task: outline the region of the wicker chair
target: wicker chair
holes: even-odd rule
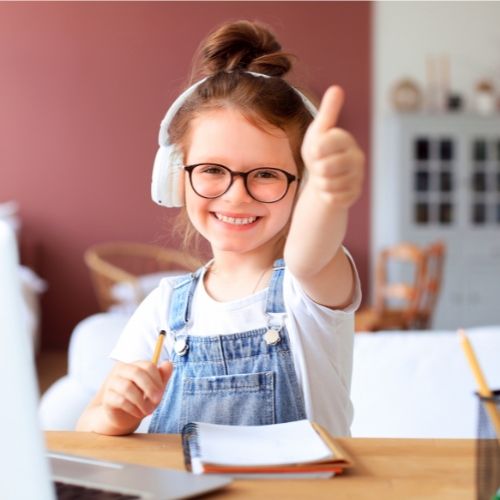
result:
[[[165,274],[183,271],[188,272],[193,271],[202,265],[200,261],[179,251],[160,247],[155,245],[129,242],[112,242],[94,245],[85,252],[84,259],[90,270],[92,282],[101,311],[107,311],[115,305],[119,305],[119,301],[113,294],[113,286],[123,282],[131,287],[135,293],[137,305],[145,298],[145,293],[141,283],[141,277],[146,275]]]

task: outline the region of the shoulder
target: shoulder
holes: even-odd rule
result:
[[[172,296],[174,292],[174,290],[180,287],[184,284],[191,282],[194,274],[196,274],[192,272],[185,273],[181,273],[170,276],[164,277],[159,283],[157,289],[158,295],[157,299],[161,298],[166,299]],[[199,275],[202,275],[204,271],[204,267],[195,272]]]

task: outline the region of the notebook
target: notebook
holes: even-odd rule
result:
[[[232,426],[201,423],[192,423],[185,426],[182,433],[186,468],[196,474],[213,473],[225,473],[237,477],[276,476],[299,477],[330,477],[335,474],[342,473],[343,469],[353,465],[353,461],[335,440],[318,424],[304,420],[292,422],[261,426]]]
[[[232,479],[222,476],[197,476],[187,472],[103,461],[59,453],[46,453],[37,415],[38,393],[35,371],[27,330],[24,325],[21,310],[21,287],[19,279],[17,249],[15,237],[9,226],[0,220],[0,499],[5,500],[53,500],[57,497],[53,480],[58,482],[57,498],[64,498],[64,491],[72,485],[77,485],[82,489],[81,498],[89,497],[88,489],[120,492],[125,499],[171,500],[189,498],[212,491],[230,483]]]

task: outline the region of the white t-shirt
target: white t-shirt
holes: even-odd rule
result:
[[[286,313],[284,321],[289,335],[294,365],[304,400],[307,418],[323,426],[334,436],[349,436],[353,415],[353,408],[350,399],[350,389],[352,369],[354,326],[354,312],[359,306],[361,299],[360,282],[356,271],[356,287],[352,304],[344,310],[333,310],[316,303],[308,297],[292,274],[285,268],[283,290]],[[202,272],[195,289],[189,322],[186,334],[198,336],[215,336],[249,331],[267,326],[267,319],[264,314],[267,289],[237,301],[220,303],[211,298],[205,290]],[[164,278],[158,287],[143,301],[126,326],[110,358],[127,363],[142,359],[150,359],[161,330],[169,331],[168,320],[174,284],[178,277]],[[168,360],[173,346],[173,335],[167,334],[159,361]]]

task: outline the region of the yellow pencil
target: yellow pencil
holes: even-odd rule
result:
[[[152,364],[157,365],[159,360],[161,351],[163,346],[164,338],[165,340],[166,332],[162,329],[159,334],[154,353],[152,359]]]
[[[466,356],[471,369],[478,385],[480,396],[488,398],[493,396],[491,390],[489,389],[471,345],[463,329],[459,329],[458,333],[460,337],[461,344]],[[496,432],[497,437],[500,443],[500,414],[494,401],[484,401],[485,406]]]

